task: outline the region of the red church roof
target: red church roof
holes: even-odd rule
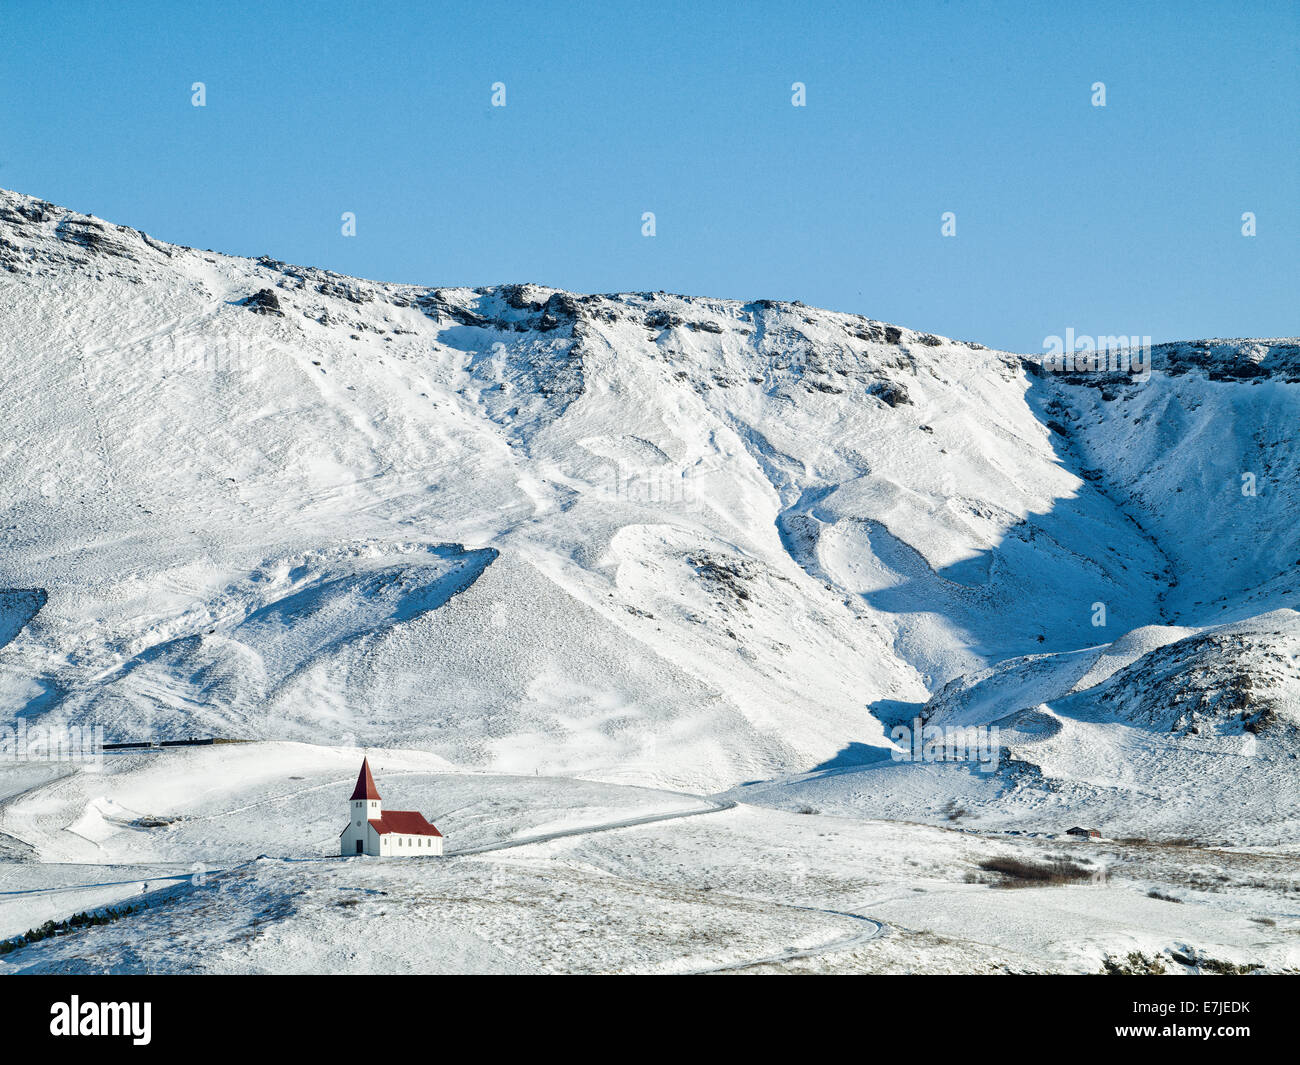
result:
[[[349,801],[362,799],[375,800],[380,799],[375,783],[368,764],[368,759],[363,759],[363,763],[353,792]]]
[[[369,824],[381,835],[389,833],[408,835],[438,836],[442,835],[436,827],[427,821],[421,813],[413,811],[385,811],[380,819],[369,819]]]

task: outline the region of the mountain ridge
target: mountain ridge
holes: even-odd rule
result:
[[[118,738],[209,731],[252,738],[415,745],[474,769],[575,774],[701,790],[800,773],[862,747],[888,753],[887,721],[932,703],[946,686],[1028,657],[1072,654],[1154,628],[1178,638],[1295,607],[1300,589],[1296,462],[1284,426],[1296,423],[1300,343],[1291,338],[1153,344],[1150,376],[1049,373],[1042,360],[794,302],[720,300],[659,293],[580,295],[529,283],[457,289],[373,282],[286,263],[196,251],[14,193],[0,192],[0,367],[5,377],[0,586],[49,597],[0,650],[0,712],[12,719],[107,721]],[[381,607],[389,588],[438,588],[456,551],[494,553],[462,589],[427,610]]]

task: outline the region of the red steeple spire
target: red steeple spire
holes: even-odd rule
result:
[[[363,758],[363,763],[353,792],[349,800],[380,800],[368,763],[368,759]]]

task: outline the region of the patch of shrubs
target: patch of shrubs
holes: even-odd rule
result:
[[[78,913],[63,921],[47,921],[37,928],[30,929],[23,935],[0,941],[0,955],[6,955],[25,946],[45,939],[63,935],[81,928],[109,924],[121,918],[140,912],[146,907],[128,905],[120,908],[109,908],[92,913],[86,912]]]
[[[1171,957],[1180,964],[1197,967],[1203,972],[1225,975],[1245,975],[1264,968],[1263,963],[1252,963],[1240,964],[1204,956],[1190,956],[1175,952],[1171,952]]]
[[[1122,957],[1107,955],[1102,964],[1102,975],[1164,975],[1167,971],[1164,957],[1160,952],[1149,957],[1142,952],[1134,951]],[[1195,952],[1187,954],[1172,950],[1167,953],[1173,961],[1184,966],[1197,968],[1200,972],[1227,975],[1245,975],[1265,968],[1261,963],[1239,964],[1199,955]]]
[[[1163,975],[1168,971],[1159,954],[1149,957],[1141,952],[1135,951],[1122,958],[1118,958],[1107,955],[1102,964],[1102,974],[1109,975]]]
[[[1041,886],[1064,884],[1093,878],[1093,871],[1065,859],[1054,859],[1042,862],[1027,861],[1010,857],[999,857],[981,861],[979,867],[983,870],[1000,874],[1006,879],[996,886],[1005,887],[1018,887]]]

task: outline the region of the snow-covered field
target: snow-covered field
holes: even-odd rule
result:
[[[145,909],[109,925],[39,942],[0,958],[0,972],[583,972],[838,971],[1089,972],[1136,949],[1152,957],[1183,957],[1287,969],[1300,966],[1299,886],[1291,857],[1267,852],[1150,843],[1036,838],[701,801],[677,794],[567,779],[450,773],[425,754],[370,752],[386,803],[429,811],[451,842],[444,859],[337,858],[332,834],[342,826],[357,752],[276,742],[110,758],[100,772],[73,772],[7,803],[0,830],[17,832],[36,847],[29,860],[0,863],[0,936],[90,907],[145,903]],[[1090,873],[1077,884],[1014,888],[979,864],[1003,856],[1039,862],[1063,856]]]
[[[147,897],[147,912],[0,956],[4,969],[697,971],[736,966],[884,971],[1097,970],[1106,954],[1172,950],[1275,968],[1295,967],[1292,881],[1300,816],[1299,341],[1279,338],[1157,345],[1150,378],[1046,372],[1039,360],[795,303],[725,301],[657,293],[582,296],[531,285],[433,290],[191,249],[0,190],[0,730],[0,936],[81,910]],[[395,805],[425,811],[447,835],[449,857],[437,862],[329,859],[363,749]],[[109,743],[204,737],[246,742],[104,757],[102,768],[22,760],[3,736],[59,725],[102,725]],[[1021,852],[1028,861],[1086,853],[1097,881],[1008,889],[978,863]],[[897,760],[916,724],[989,730],[991,761]],[[1108,837],[1081,843],[1060,834],[1077,823]],[[383,949],[357,951],[358,922]]]

